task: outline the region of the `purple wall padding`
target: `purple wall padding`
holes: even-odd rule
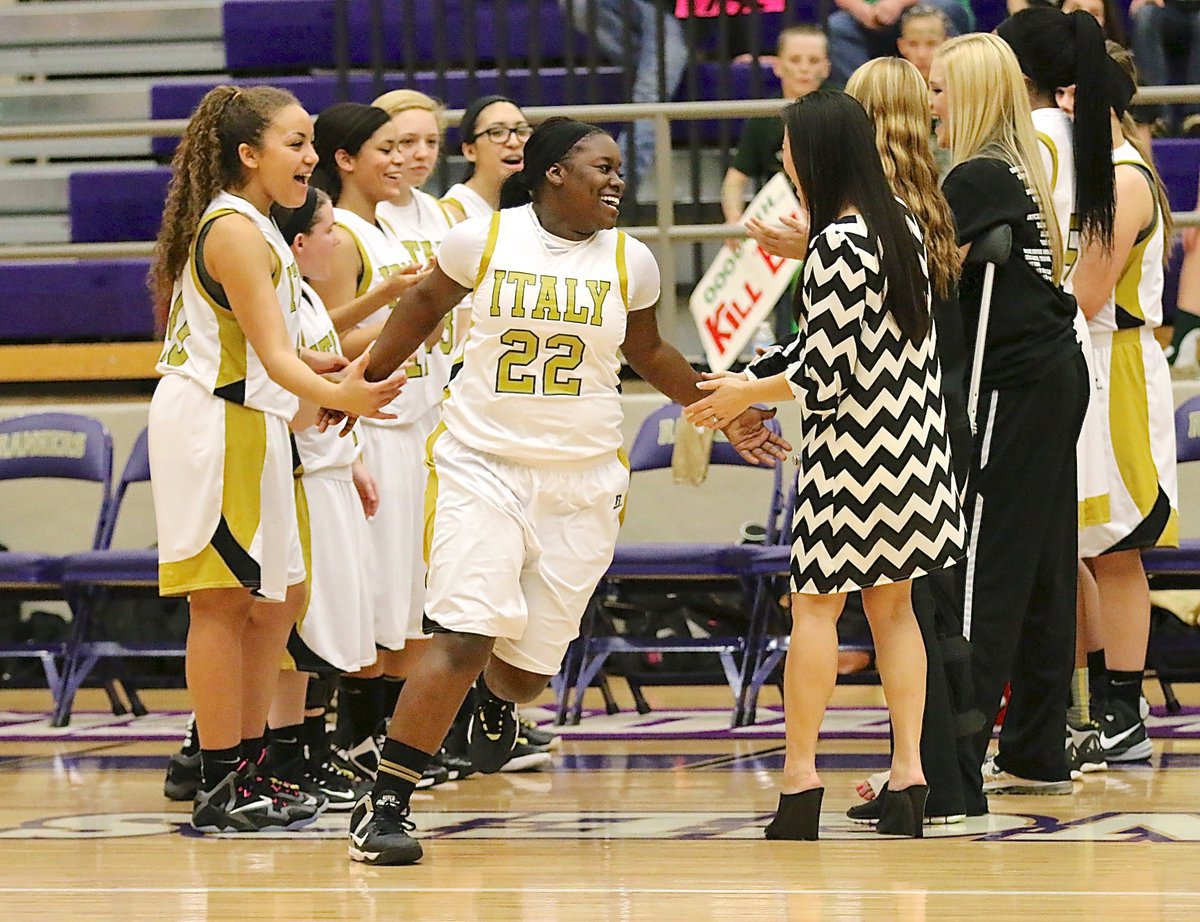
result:
[[[154,240],[160,225],[167,187],[171,173],[168,167],[120,171],[81,171],[70,174],[68,186],[71,239],[75,243]]]
[[[57,340],[91,340],[151,338],[154,334],[150,297],[146,282],[149,260],[145,259],[47,262],[0,262],[0,342],[31,342]]]

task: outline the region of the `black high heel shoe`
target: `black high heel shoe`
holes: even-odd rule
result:
[[[876,826],[876,830],[878,834],[923,838],[925,804],[929,791],[928,786],[921,784],[898,790],[887,789],[881,792],[879,799],[880,816]]]
[[[821,805],[824,791],[823,787],[790,794],[781,794],[776,815],[765,830],[765,837],[770,840],[817,840],[819,827]]]

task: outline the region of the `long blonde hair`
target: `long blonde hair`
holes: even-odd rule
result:
[[[961,271],[953,219],[949,206],[938,185],[938,172],[930,143],[931,119],[924,80],[915,66],[902,58],[877,58],[858,68],[847,83],[845,91],[861,103],[874,123],[875,139],[884,171],[894,192],[912,211],[924,234],[931,285],[937,297],[948,297]]]
[[[1151,149],[1131,115],[1126,110],[1121,117],[1122,135],[1134,147],[1145,162],[1151,174],[1164,236],[1164,263],[1169,263],[1172,253],[1172,240],[1174,232],[1174,226],[1170,204],[1165,186],[1156,168]],[[1106,44],[1106,49],[1109,55],[1137,86],[1140,82],[1132,52],[1110,39]]]
[[[941,61],[946,77],[946,134],[955,165],[979,157],[993,157],[1020,169],[1029,185],[1046,228],[1052,260],[1052,275],[1056,284],[1060,282],[1063,270],[1062,237],[1053,208],[1051,187],[1038,148],[1025,81],[1014,53],[1005,41],[992,34],[974,33],[949,39],[936,50],[934,59]]]
[[[164,326],[174,283],[186,265],[191,244],[203,214],[215,196],[224,189],[236,187],[245,180],[239,152],[240,144],[260,147],[264,133],[279,110],[299,103],[290,92],[269,86],[240,88],[221,84],[205,95],[193,113],[173,157],[172,174],[148,280],[153,298],[156,321]]]

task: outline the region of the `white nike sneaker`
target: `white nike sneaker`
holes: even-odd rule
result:
[[[1072,780],[1049,781],[1026,779],[998,768],[993,755],[986,760],[981,768],[982,782],[983,794],[1055,795],[1067,795],[1073,792]]]

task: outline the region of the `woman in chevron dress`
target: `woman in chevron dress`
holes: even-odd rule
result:
[[[799,332],[792,343],[765,353],[741,375],[714,375],[699,386],[712,394],[686,409],[696,425],[719,427],[756,401],[799,400],[803,430],[796,498],[791,569],[793,629],[785,673],[786,757],[779,811],[766,831],[768,838],[817,839],[822,786],[814,764],[819,727],[836,679],[836,622],[848,593],[861,589],[896,737],[889,786],[882,796],[879,833],[920,836],[927,791],[919,754],[926,662],[909,590],[912,578],[955,564],[964,552],[965,531],[951,465],[923,245],[917,223],[891,192],[875,147],[872,125],[860,104],[840,91],[818,91],[785,109],[784,164],[814,229],[797,298]]]

